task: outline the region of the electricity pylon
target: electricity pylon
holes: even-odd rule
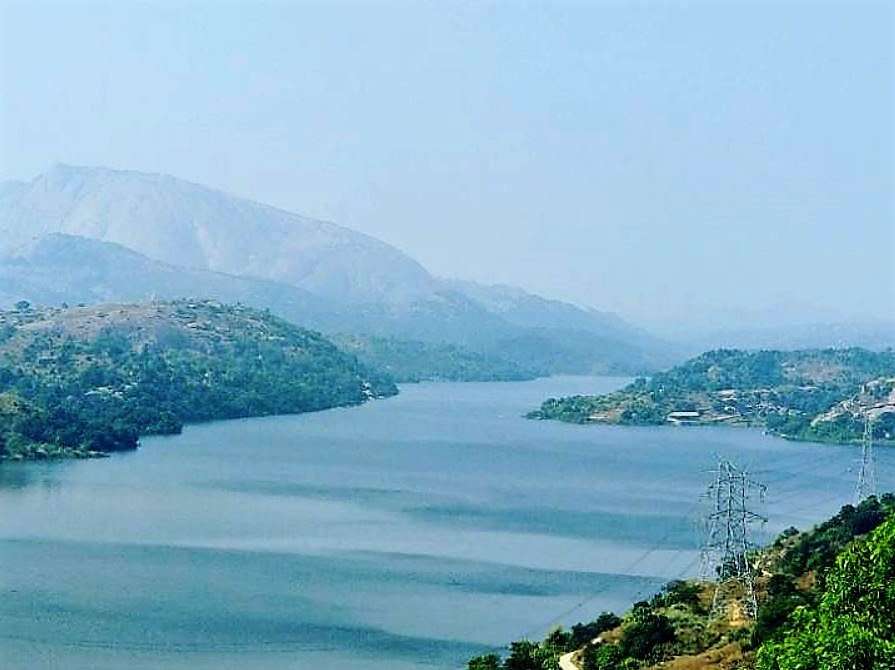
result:
[[[767,519],[749,509],[750,500],[755,492],[763,500],[766,487],[750,479],[748,473],[727,460],[721,459],[718,464],[714,480],[708,488],[708,497],[712,500],[713,509],[705,518],[707,531],[701,558],[701,572],[703,578],[708,578],[713,571],[717,582],[712,607],[712,617],[723,613],[731,602],[739,601],[744,616],[754,618],[758,610],[752,567],[749,562],[749,552],[756,546],[750,539],[750,525],[754,523],[766,523]]]
[[[869,411],[865,416],[864,429],[862,441],[862,453],[858,480],[855,491],[855,506],[868,497],[877,494],[876,484],[875,461],[873,451],[873,416]]]

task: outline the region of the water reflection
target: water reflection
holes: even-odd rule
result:
[[[65,461],[56,461],[52,462],[31,463],[17,462],[0,462],[0,491],[5,489],[14,490],[24,489],[28,487],[38,487],[47,491],[57,490],[61,484],[59,475],[72,463]]]

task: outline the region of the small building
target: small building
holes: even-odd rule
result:
[[[668,414],[665,420],[671,423],[677,424],[695,422],[699,420],[701,415],[700,411],[691,410],[693,411],[675,411]]]

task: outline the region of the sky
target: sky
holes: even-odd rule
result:
[[[439,275],[514,284],[546,295],[617,312],[645,324],[682,319],[721,325],[748,325],[770,319],[892,318],[895,313],[895,11],[890,3],[746,2],[303,2],[0,2],[0,179],[31,179],[57,162],[163,172],[363,231],[396,245]]]

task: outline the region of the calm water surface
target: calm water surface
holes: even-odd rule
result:
[[[608,609],[621,610],[671,578],[694,573],[700,496],[716,454],[730,456],[755,468],[769,487],[769,535],[791,524],[804,527],[830,515],[852,496],[856,451],[851,448],[787,443],[751,430],[596,427],[529,421],[520,416],[547,396],[611,390],[624,379],[571,377],[502,384],[425,384],[404,386],[398,398],[316,414],[217,423],[190,427],[179,437],[145,439],[142,450],[99,461],[0,465],[0,667],[10,670],[105,668],[310,668],[329,670],[460,669],[467,657],[526,634],[539,636],[555,622],[572,623]],[[892,488],[893,452],[878,455],[882,484]]]

